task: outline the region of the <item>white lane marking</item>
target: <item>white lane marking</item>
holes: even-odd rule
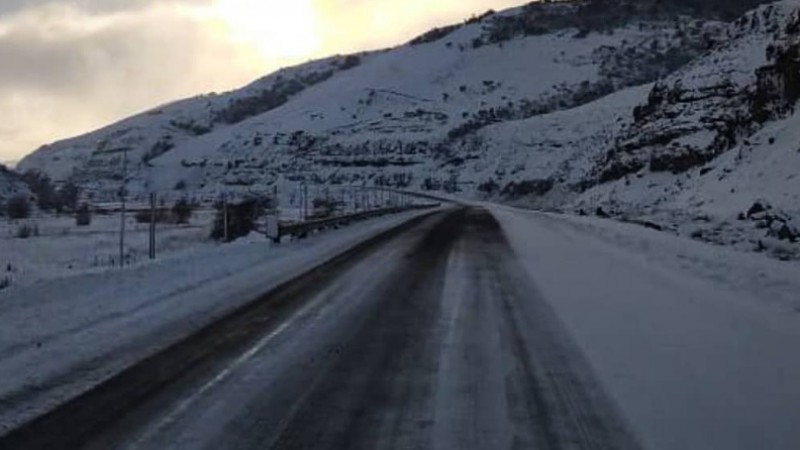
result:
[[[153,438],[167,427],[172,424],[207,392],[227,379],[230,375],[249,361],[272,341],[300,320],[305,318],[309,312],[327,301],[331,292],[335,292],[338,284],[334,284],[318,294],[310,301],[274,330],[262,338],[252,347],[191,395],[174,407],[155,424],[143,432],[138,439],[124,447],[129,450],[139,449],[144,443]],[[401,248],[390,248],[379,254],[381,260],[390,260],[394,258],[400,252]],[[376,271],[383,270],[387,265],[382,261],[368,266]]]
[[[149,428],[135,441],[127,445],[126,448],[132,450],[140,447],[143,443],[152,438],[172,423],[203,395],[228,378],[237,369],[248,362],[274,339],[295,323],[313,308],[317,306],[327,295],[318,295],[318,296],[299,310],[295,315],[283,323],[274,330],[262,338],[252,347],[191,395],[182,401],[161,418],[155,426]]]

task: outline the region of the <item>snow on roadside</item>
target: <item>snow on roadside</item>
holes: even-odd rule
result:
[[[800,333],[800,265],[772,260],[762,255],[742,253],[630,225],[588,218],[571,218],[497,207],[492,208],[510,241],[536,285],[551,304],[647,448],[660,449],[707,449],[800,448],[800,433],[796,425],[800,417],[800,360],[797,356]]]
[[[0,430],[0,434],[103,381],[138,360],[163,348],[253,299],[257,296],[365,240],[424,212],[416,211],[369,221],[281,246],[274,246],[265,241],[246,239],[221,247],[200,247],[154,263],[123,271],[79,275],[0,292]]]
[[[9,276],[12,289],[65,277],[118,270],[113,266],[118,265],[119,243],[119,215],[94,215],[90,226],[76,227],[74,216],[38,214],[33,218],[17,220],[0,220],[0,276]],[[217,244],[209,238],[214,211],[199,211],[194,214],[191,225],[159,224],[156,235],[158,259],[170,258],[176,253],[181,254],[193,247],[215,248]],[[147,253],[149,242],[149,225],[137,223],[133,214],[129,215],[125,237],[128,265],[150,264]],[[35,229],[35,235],[21,240],[17,235],[22,227]]]

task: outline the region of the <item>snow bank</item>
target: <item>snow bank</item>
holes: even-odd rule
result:
[[[800,359],[796,358],[800,335],[800,265],[771,260],[763,255],[739,253],[631,225],[585,218],[569,218],[498,207],[493,208],[511,243],[543,295],[550,302],[642,440],[647,449],[707,449],[800,448],[800,432],[796,426],[800,417]]]

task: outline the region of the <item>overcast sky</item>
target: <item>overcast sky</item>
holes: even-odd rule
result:
[[[433,26],[451,23],[491,8],[499,9],[520,4],[524,0],[0,0],[0,161],[15,160],[51,141],[87,132],[121,118],[165,102],[202,93],[233,89],[285,65],[303,62],[316,57],[399,44]]]

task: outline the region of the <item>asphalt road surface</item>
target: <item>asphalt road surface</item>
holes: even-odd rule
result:
[[[520,267],[496,221],[488,212],[471,207],[431,213],[370,241],[315,270],[279,288],[203,331],[126,371],[92,391],[0,439],[1,449],[459,449],[633,449],[640,448],[549,306]]]

